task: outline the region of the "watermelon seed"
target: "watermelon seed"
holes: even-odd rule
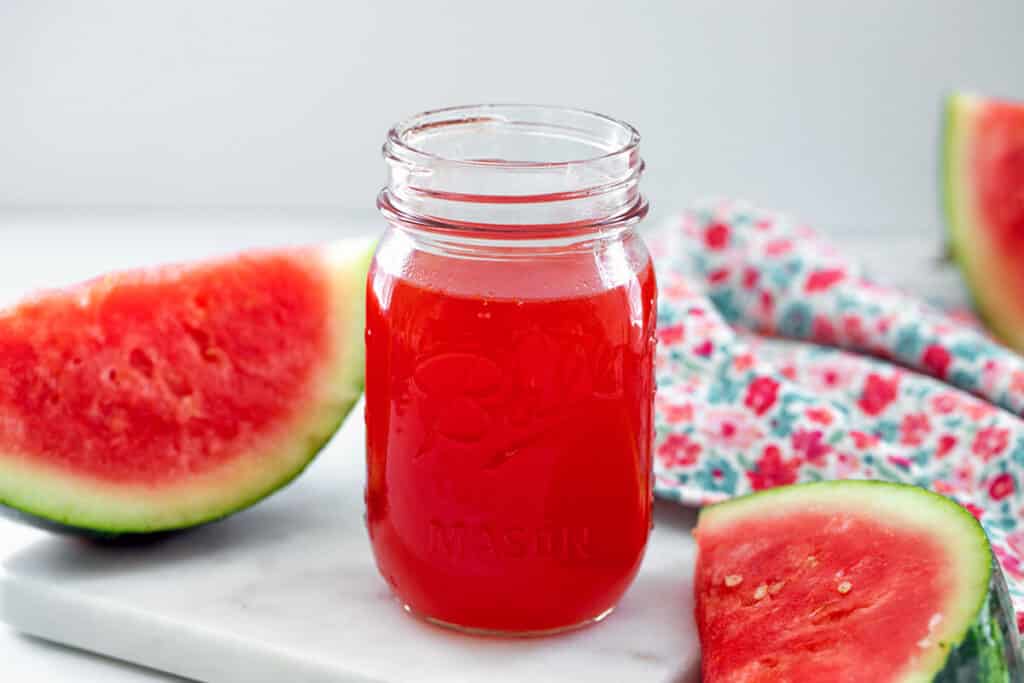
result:
[[[743,577],[740,575],[734,575],[725,575],[724,582],[725,586],[731,588],[736,586],[743,582]]]
[[[773,595],[778,593],[781,590],[785,583],[785,581],[778,581],[768,586],[769,593]]]
[[[813,567],[817,566],[818,562],[817,558],[813,555],[809,555],[806,560],[807,564],[812,567]]]
[[[935,613],[930,619],[928,625],[929,635],[917,642],[917,646],[922,649],[926,649],[932,645],[931,636],[934,631],[939,625],[943,619],[943,615],[940,613]],[[942,640],[937,644],[941,649],[945,649],[946,645]]]
[[[766,584],[762,584],[755,589],[754,598],[756,600],[760,600],[764,598],[767,594],[768,590]]]
[[[850,592],[852,588],[852,584],[848,581],[842,581],[837,587],[838,592],[845,595]]]

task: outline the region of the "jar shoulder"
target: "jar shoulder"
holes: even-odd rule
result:
[[[400,228],[389,227],[381,238],[370,273],[371,282],[398,279],[422,289],[434,290],[454,296],[526,299],[559,299],[590,295],[615,288],[630,285],[651,277],[651,257],[641,235],[633,230],[610,239],[596,239],[567,248],[496,245],[458,249],[426,243]]]

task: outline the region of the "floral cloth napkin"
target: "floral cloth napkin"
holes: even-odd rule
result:
[[[1020,628],[1024,629],[1024,469],[1024,359],[990,339],[976,326],[896,290],[878,285],[808,228],[786,216],[733,201],[720,201],[693,207],[651,241],[659,278],[655,470],[656,495],[695,506],[769,487],[803,481],[842,478],[881,479],[916,484],[956,498],[981,520],[1006,577]]]

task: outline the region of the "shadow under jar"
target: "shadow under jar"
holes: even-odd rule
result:
[[[592,112],[537,106],[483,105],[440,110],[417,115],[391,129],[384,148],[390,178],[377,203],[388,223],[369,273],[366,329],[367,525],[379,570],[408,611],[434,622],[468,631],[512,635],[538,635],[586,625],[609,614],[637,573],[651,529],[652,489],[651,457],[656,286],[650,256],[635,228],[648,210],[637,184],[643,167],[634,128]]]

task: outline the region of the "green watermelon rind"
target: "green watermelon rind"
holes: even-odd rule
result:
[[[206,486],[214,492],[215,503],[206,506],[185,502],[165,508],[137,503],[150,493],[143,489],[121,490],[119,486],[83,481],[53,469],[31,466],[15,471],[9,463],[18,459],[9,456],[0,458],[0,505],[43,527],[103,539],[150,535],[194,527],[224,518],[249,507],[287,486],[300,476],[332,438],[361,396],[364,379],[364,332],[366,275],[375,245],[372,240],[356,238],[333,243],[319,251],[331,280],[333,306],[337,308],[334,331],[339,341],[336,355],[324,367],[315,397],[302,412],[307,415],[267,446],[277,462],[287,466],[257,479],[255,484],[236,492],[230,476]],[[190,495],[189,484],[169,485],[175,496],[185,499]],[[133,507],[140,509],[137,513],[128,510]],[[245,460],[245,453],[236,460]]]
[[[943,115],[941,154],[941,192],[943,209],[946,219],[949,252],[963,273],[973,307],[987,327],[998,337],[1017,349],[1024,349],[1024,320],[1015,317],[1012,306],[999,304],[997,300],[1002,296],[1013,296],[1014,292],[989,279],[994,276],[992,263],[999,255],[994,253],[988,239],[989,231],[975,205],[969,154],[973,141],[975,116],[985,106],[985,100],[974,95],[963,93],[953,93],[946,98]]]
[[[825,512],[848,508],[859,514],[878,515],[883,524],[898,522],[933,534],[958,562],[961,578],[959,594],[952,602],[959,608],[958,614],[947,620],[950,630],[938,634],[930,655],[919,659],[916,667],[901,675],[900,683],[913,683],[929,681],[977,681],[981,683],[1015,683],[1024,679],[1024,666],[1021,662],[1019,643],[1007,594],[983,529],[971,513],[950,499],[925,489],[892,482],[845,480],[807,483],[766,490],[706,507],[700,512],[696,533],[747,519],[761,519],[809,512],[817,506]]]
[[[963,150],[967,143],[970,112],[975,107],[976,97],[954,92],[946,98],[943,112],[941,170],[941,194],[949,241],[948,246],[952,258],[963,271],[974,308],[990,324],[996,322],[988,319],[982,300],[974,286],[977,274],[967,244],[966,236],[972,231],[967,207],[974,203],[969,199],[971,191],[967,180],[960,177],[966,163]]]
[[[976,623],[971,626],[962,642],[950,652],[944,667],[933,679],[934,683],[957,683],[976,682],[983,683],[1017,683],[1024,680],[1024,667],[1014,613],[1011,606],[1009,594],[1000,571],[994,567],[990,584],[990,589]]]

